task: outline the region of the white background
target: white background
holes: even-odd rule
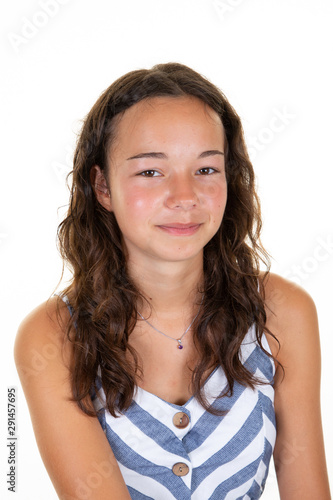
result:
[[[298,282],[312,295],[317,305],[321,330],[322,360],[322,407],[328,466],[332,483],[333,476],[332,381],[332,282],[333,260],[332,195],[332,39],[333,3],[329,0],[169,0],[165,1],[141,0],[110,1],[102,0],[49,0],[48,7],[42,7],[43,0],[20,0],[1,3],[1,140],[1,205],[0,218],[1,306],[0,477],[0,497],[24,500],[57,499],[38,453],[26,405],[13,362],[13,344],[18,325],[25,315],[51,295],[61,275],[61,261],[56,249],[56,229],[68,199],[65,177],[70,168],[71,154],[80,122],[104,89],[125,72],[162,62],[175,61],[187,64],[203,74],[222,89],[241,117],[257,176],[264,218],[263,244],[274,258],[272,270]],[[18,481],[16,494],[6,493],[7,458],[6,439],[7,386],[17,386],[18,400]],[[274,500],[279,499],[272,466],[263,498]]]

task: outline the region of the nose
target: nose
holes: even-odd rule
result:
[[[198,197],[195,188],[193,179],[186,179],[183,177],[173,179],[169,184],[169,188],[167,197],[166,202],[167,207],[173,209],[177,209],[190,210],[196,207],[198,203]]]

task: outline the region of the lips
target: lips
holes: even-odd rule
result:
[[[172,223],[163,225],[156,226],[163,231],[173,235],[184,236],[189,236],[197,232],[201,225],[200,223],[189,223],[185,224],[179,223]]]

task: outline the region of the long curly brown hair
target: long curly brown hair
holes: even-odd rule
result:
[[[250,326],[254,324],[259,345],[264,331],[271,333],[265,326],[266,321],[263,288],[259,267],[262,260],[266,267],[265,277],[270,267],[269,256],[260,243],[261,221],[260,204],[256,193],[254,173],[246,148],[240,118],[221,91],[200,74],[182,64],[169,63],[157,65],[150,69],[132,71],[116,80],[99,98],[85,119],[75,150],[70,201],[67,215],[58,228],[59,249],[64,262],[68,264],[72,272],[71,283],[59,295],[67,295],[73,313],[67,327],[67,334],[73,345],[72,388],[73,398],[84,412],[92,414],[89,396],[99,373],[106,398],[106,406],[113,416],[126,410],[132,402],[137,378],[140,374],[140,360],[127,341],[136,323],[138,299],[143,297],[128,275],[121,233],[113,213],[106,210],[97,200],[90,181],[90,170],[97,164],[106,175],[108,171],[108,153],[117,128],[117,121],[128,108],[144,99],[160,96],[195,96],[212,108],[220,117],[225,131],[226,145],[225,157],[228,192],[226,208],[220,228],[204,249],[204,299],[194,326],[193,337],[201,358],[192,375],[193,392],[201,404],[209,411],[216,412],[209,407],[202,390],[205,372],[215,366],[222,366],[228,382],[224,395],[232,394],[235,381],[253,388],[258,381],[240,361],[239,352],[242,341]],[[133,356],[132,369],[125,355],[125,350]]]

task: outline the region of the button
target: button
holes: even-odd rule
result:
[[[173,418],[173,423],[177,428],[182,429],[188,426],[190,420],[187,414],[182,412],[179,412],[175,414]]]
[[[172,472],[177,476],[183,476],[187,475],[189,471],[189,467],[184,463],[175,463],[172,468]]]

